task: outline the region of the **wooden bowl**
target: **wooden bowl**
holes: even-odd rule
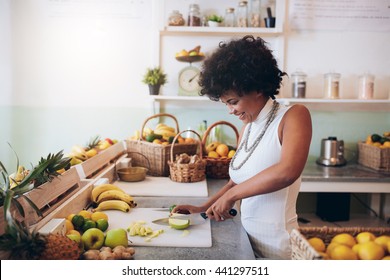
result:
[[[148,169],[143,167],[128,167],[126,168],[122,168],[117,170],[117,173],[121,181],[131,182],[135,182],[142,181],[145,179]]]

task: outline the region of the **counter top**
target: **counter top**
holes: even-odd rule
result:
[[[355,163],[348,163],[343,166],[325,166],[319,165],[314,162],[309,161],[306,165],[302,175],[302,182],[361,182],[384,183],[390,183],[390,173],[379,172],[374,170]]]

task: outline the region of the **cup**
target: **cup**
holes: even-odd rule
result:
[[[274,28],[275,26],[276,18],[274,17],[266,17],[268,18],[264,18],[266,28]]]

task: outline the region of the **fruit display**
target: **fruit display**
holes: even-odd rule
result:
[[[92,138],[91,138],[89,142],[84,146],[76,145],[72,146],[71,151],[66,155],[71,158],[70,164],[73,166],[81,163],[95,156],[100,152],[108,148],[118,142],[117,140],[113,140],[110,138],[101,139],[100,136],[96,136]]]
[[[96,204],[96,207],[91,212],[97,212],[107,210],[117,210],[125,212],[129,212],[131,208],[133,208],[137,206],[132,196],[131,196],[117,186],[112,184],[100,184],[102,185],[95,186],[92,190],[91,194],[91,198],[92,202]]]
[[[176,129],[163,123],[158,123],[153,131],[150,127],[146,127],[143,129],[142,138],[151,143],[165,145],[172,144],[173,140],[177,134]],[[185,137],[179,136],[177,139],[177,143],[181,144],[185,143],[189,144],[196,143],[196,140],[190,137]],[[129,139],[132,140],[140,140],[140,133],[137,129]]]
[[[309,244],[321,255],[323,259],[328,260],[386,260],[390,259],[390,236],[383,234],[377,236],[373,233],[369,231],[362,231],[355,236],[347,232],[337,234],[331,238],[329,244],[319,237],[314,236],[308,239]]]
[[[190,50],[187,50],[183,49],[175,54],[175,58],[179,61],[184,62],[194,62],[203,60],[205,57],[204,53],[200,51],[201,47],[202,46],[196,46],[196,47]]]
[[[368,135],[365,142],[367,144],[381,148],[390,148],[390,132],[385,132],[381,135],[376,133]]]
[[[236,151],[235,148],[232,147],[226,144],[218,142],[219,141],[214,141],[210,143],[205,147],[205,152],[207,156],[207,157],[214,158],[232,158],[234,155]]]

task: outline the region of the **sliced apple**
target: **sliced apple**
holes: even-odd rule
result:
[[[185,219],[169,218],[169,225],[173,228],[178,230],[182,230],[188,228],[190,225],[190,221],[189,219]]]

